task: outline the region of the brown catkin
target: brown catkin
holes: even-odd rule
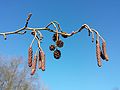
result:
[[[108,59],[109,59],[107,54],[106,51],[106,43],[107,42],[103,41],[102,46],[103,54],[105,57],[106,61],[108,61]]]
[[[42,67],[41,63],[42,65],[41,54],[39,50],[39,57],[38,64],[38,68],[41,69]]]
[[[32,65],[32,60],[33,54],[32,47],[29,47],[28,52],[28,66],[31,67]]]
[[[34,74],[36,70],[37,60],[37,55],[34,55],[34,61],[32,63],[32,68],[31,75],[35,75]]]
[[[41,67],[42,71],[45,71],[45,55],[43,51],[40,51],[41,55],[41,61],[42,59]]]
[[[102,65],[101,60],[101,58],[100,53],[101,55],[100,48],[100,44],[98,40],[96,40],[96,54],[98,66],[101,67]]]

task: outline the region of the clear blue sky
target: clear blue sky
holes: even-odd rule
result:
[[[70,32],[79,28],[82,24],[86,23],[91,27],[99,31],[100,33],[105,39],[107,43],[107,50],[109,57],[109,62],[102,61],[103,65],[101,69],[97,65],[95,53],[95,43],[91,44],[91,38],[86,35],[88,35],[87,31],[83,31],[80,33],[72,37],[67,39],[63,39],[65,44],[61,51],[63,56],[58,60],[54,60],[52,52],[49,51],[49,45],[54,43],[51,41],[52,34],[47,32],[43,32],[44,38],[42,45],[43,49],[46,54],[46,72],[37,71],[38,77],[41,77],[46,86],[51,90],[112,90],[116,87],[120,88],[120,39],[119,41],[120,36],[120,32],[119,28],[120,24],[120,0],[0,0],[0,32],[13,31],[19,28],[24,26],[26,17],[26,15],[30,12],[34,13],[29,23],[29,27],[43,27],[49,23],[49,22],[54,20],[58,21],[61,25],[63,31]],[[29,33],[25,35],[9,35],[7,41],[4,41],[2,36],[0,36],[0,56],[15,57],[23,56],[25,62],[27,62],[27,51],[33,37],[30,37]]]

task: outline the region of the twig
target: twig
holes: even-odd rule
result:
[[[42,31],[48,31],[52,33],[55,33],[57,38],[56,39],[56,43],[58,40],[58,36],[60,35],[64,37],[65,38],[70,37],[82,31],[83,29],[88,30],[88,35],[90,36],[91,33],[92,35],[92,43],[94,40],[94,35],[95,33],[97,37],[96,40],[99,41],[99,37],[102,41],[103,42],[105,42],[105,41],[103,37],[94,29],[90,28],[87,24],[83,24],[79,29],[70,33],[69,33],[62,31],[62,30],[59,23],[57,21],[53,21],[51,22],[47,25],[46,26],[46,27],[39,28],[38,26],[38,28],[34,28],[28,27],[28,23],[32,15],[32,13],[30,13],[27,18],[26,21],[26,22],[24,27],[19,29],[15,31],[7,32],[0,33],[0,35],[2,35],[6,41],[7,37],[7,35],[15,34],[19,34],[21,35],[26,34],[27,31],[31,31],[31,33],[34,37],[30,45],[32,47],[33,44],[35,40],[37,40],[38,48],[37,50],[40,49],[38,50],[43,51],[40,45],[42,38],[43,40],[43,36],[41,32]],[[100,63],[100,53],[97,52],[100,51],[99,46],[101,45],[98,45],[97,47],[97,51],[96,55],[97,53],[97,58]],[[103,50],[106,57],[107,62],[108,61],[108,57],[106,53],[106,47],[105,49],[106,43],[105,44]],[[51,29],[50,26],[53,25],[54,29]],[[55,46],[56,50],[57,48],[57,43]],[[63,42],[59,43],[61,44],[60,47],[63,43]],[[36,56],[38,52],[36,51]],[[100,67],[100,64],[99,65]]]

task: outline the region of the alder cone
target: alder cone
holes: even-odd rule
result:
[[[109,59],[107,54],[106,51],[106,43],[107,42],[103,41],[102,46],[103,54],[105,57],[106,61],[108,61],[108,59]]]
[[[42,67],[41,63],[42,65],[41,54],[39,50],[39,57],[38,64],[38,68],[41,69]]]
[[[62,40],[58,40],[56,43],[56,44],[59,48],[63,47],[64,43]]]
[[[45,55],[43,51],[40,51],[41,55],[41,67],[42,71],[45,71]]]
[[[31,75],[35,75],[34,74],[36,70],[37,62],[37,55],[34,55],[34,61],[32,63],[32,68]]]
[[[102,66],[101,59],[101,53],[100,48],[100,44],[98,40],[96,40],[96,54],[98,66],[101,67]]]
[[[52,52],[53,51],[55,50],[55,45],[50,45],[49,48]]]
[[[59,59],[61,57],[61,53],[60,50],[55,50],[54,53],[54,57],[55,59]]]
[[[53,34],[52,40],[55,42],[57,39],[57,34],[55,34],[57,33]]]
[[[28,66],[31,67],[32,65],[32,60],[33,54],[32,47],[29,47],[28,52]]]

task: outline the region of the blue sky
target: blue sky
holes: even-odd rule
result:
[[[42,31],[44,38],[42,45],[43,49],[46,54],[46,72],[37,71],[37,77],[41,77],[42,80],[48,88],[50,90],[112,90],[117,87],[120,89],[120,62],[119,55],[120,47],[119,49],[120,43],[119,39],[120,37],[120,32],[119,28],[120,24],[120,1],[118,0],[58,0],[5,0],[0,2],[0,32],[13,31],[19,28],[24,26],[27,15],[30,11],[33,14],[29,23],[29,27],[43,27],[49,23],[49,22],[54,20],[58,21],[61,25],[62,29],[67,32],[71,32],[80,28],[82,24],[86,23],[91,27],[99,31],[100,33],[105,39],[107,43],[107,50],[109,57],[109,62],[102,61],[103,65],[101,69],[97,65],[95,51],[95,43],[91,44],[91,39],[88,35],[87,31],[82,31],[82,32],[67,39],[61,39],[65,42],[64,48],[60,49],[62,53],[62,57],[58,60],[54,60],[52,52],[49,51],[49,45],[54,44],[52,40],[52,33]],[[0,56],[7,57],[17,57],[22,56],[25,62],[27,62],[27,51],[33,37],[29,35],[29,31],[26,35],[9,35],[6,41],[3,40],[3,36],[0,36]]]

